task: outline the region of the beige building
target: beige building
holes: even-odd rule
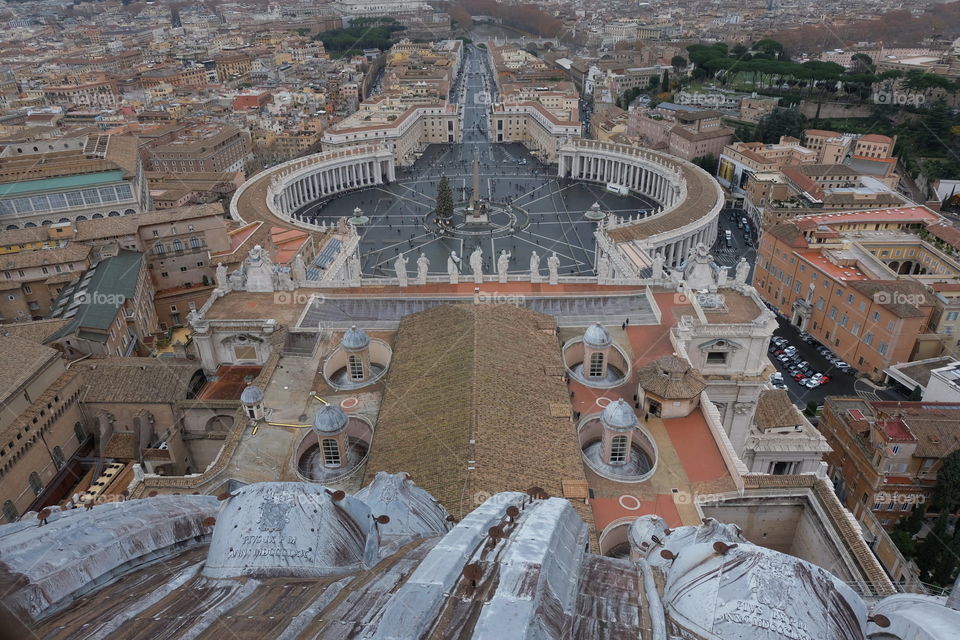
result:
[[[323,150],[357,147],[379,142],[386,145],[393,151],[396,162],[401,165],[410,165],[428,145],[434,143],[452,143],[461,141],[461,111],[459,105],[452,103],[426,105],[404,106],[389,98],[381,98],[362,103],[358,111],[325,131],[322,138]]]
[[[236,126],[229,125],[223,126],[208,125],[193,128],[179,135],[173,141],[147,147],[142,149],[151,170],[175,173],[213,172],[219,173],[243,171],[251,156],[252,146],[250,135]]]
[[[153,304],[154,288],[150,279],[143,254],[120,249],[116,255],[105,258],[93,265],[84,276],[66,286],[54,304],[50,316],[68,321],[63,327],[48,338],[44,343],[57,345],[70,357],[86,355],[99,356],[128,356],[138,352],[145,352],[145,339],[158,331],[158,323]]]
[[[3,504],[4,521],[11,522],[27,511],[34,510],[59,498],[65,487],[73,486],[70,468],[74,466],[73,457],[88,440],[79,403],[81,394],[80,378],[76,371],[66,369],[65,362],[57,351],[25,338],[13,336],[0,336],[0,356],[4,363],[0,393],[5,410],[0,415],[0,500]]]

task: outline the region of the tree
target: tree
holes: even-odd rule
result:
[[[805,125],[805,117],[796,109],[777,108],[762,119],[757,128],[757,136],[761,142],[768,144],[777,143],[782,136],[789,136],[801,139]]]
[[[436,201],[436,211],[439,218],[448,220],[453,214],[453,203],[452,192],[447,178],[444,174],[440,179],[437,190]]]
[[[692,161],[694,164],[703,169],[712,175],[717,171],[718,159],[714,154],[706,154],[706,155],[695,158]]]
[[[687,61],[685,57],[677,55],[672,57],[671,64],[677,73],[681,72],[687,65]]]
[[[917,548],[916,562],[921,571],[922,579],[930,580],[933,572],[937,565],[943,558],[947,542],[946,530],[947,524],[947,511],[941,511],[940,515],[929,532]]]
[[[934,489],[934,502],[944,513],[955,513],[960,505],[960,449],[956,449],[943,459],[941,467],[938,472],[936,485]]]
[[[669,92],[670,89],[669,74],[668,70],[664,70],[661,82],[661,92]]]

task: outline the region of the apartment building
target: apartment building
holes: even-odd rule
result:
[[[215,282],[216,265],[210,255],[231,250],[230,236],[219,204],[189,206],[145,214],[111,224],[100,221],[91,221],[77,225],[76,241],[96,247],[118,246],[122,249],[144,253],[146,260],[146,268],[155,291],[154,302],[159,328],[164,329],[184,323],[187,315],[192,308],[202,306]]]
[[[214,68],[216,73],[217,81],[222,83],[241,80],[249,74],[252,66],[252,61],[250,56],[245,53],[233,51],[235,52],[227,52],[215,57],[213,61]]]
[[[564,139],[570,137],[579,137],[582,131],[582,126],[576,110],[570,113],[568,119],[562,119],[538,102],[491,105],[489,137],[495,142],[522,142],[533,154],[538,156],[544,163],[556,163],[558,158],[558,145]]]
[[[94,260],[91,247],[58,239],[57,245],[31,250],[23,250],[0,255],[0,323],[19,322],[46,317],[63,287],[71,280],[83,274]]]
[[[742,199],[744,187],[751,174],[779,171],[785,167],[803,164],[812,164],[817,162],[817,153],[801,145],[799,139],[783,136],[777,144],[766,144],[758,142],[744,143],[738,142],[725,146],[720,155],[717,179],[725,189],[729,191],[735,200]]]
[[[936,215],[920,207],[807,216],[773,226],[763,236],[759,247],[753,282],[762,297],[795,325],[813,336],[858,370],[877,380],[882,378],[884,369],[892,364],[911,360],[917,347],[918,336],[928,332],[936,307],[934,296],[925,285],[932,280],[952,280],[960,276],[960,266],[915,235],[916,230],[939,219]]]
[[[628,135],[641,138],[646,146],[657,149],[661,149],[686,160],[692,160],[710,155],[718,158],[731,141],[734,131],[722,123],[721,114],[713,110],[666,103],[661,103],[652,109],[637,107],[630,110],[628,129]]]
[[[397,164],[410,165],[428,144],[458,142],[462,141],[460,105],[453,103],[405,106],[387,97],[380,96],[361,104],[358,111],[325,131],[321,139],[322,150],[362,146],[378,142],[386,145],[393,151]]]
[[[12,522],[25,512],[35,510],[59,498],[63,486],[72,482],[71,469],[75,468],[74,455],[86,452],[91,442],[84,427],[80,404],[81,390],[79,373],[67,369],[59,351],[29,339],[14,335],[0,335],[0,358],[5,363],[1,373],[0,396],[5,410],[0,413],[0,496],[4,521]]]
[[[829,474],[838,497],[855,516],[862,520],[876,519],[888,531],[912,510],[931,501],[942,459],[960,447],[960,404],[935,402],[871,402],[858,397],[831,397],[826,400],[818,428],[833,449],[825,455]]]
[[[145,354],[145,339],[160,330],[153,303],[154,288],[149,276],[146,261],[142,253],[119,249],[115,255],[104,258],[92,266],[83,277],[65,286],[53,307],[50,316],[67,321],[62,328],[45,340],[46,344],[56,345],[69,357],[88,355],[101,357],[110,356],[128,356],[138,353]]]
[[[249,133],[233,125],[200,125],[180,133],[171,141],[145,147],[142,151],[146,157],[150,170],[177,173],[212,172],[234,172],[243,171],[248,162],[252,159],[252,145]]]
[[[840,133],[827,130],[809,129],[804,131],[803,138],[803,145],[817,153],[817,164],[842,164],[848,156],[877,159],[891,158],[896,141],[896,137],[890,137],[878,134],[856,134]]]

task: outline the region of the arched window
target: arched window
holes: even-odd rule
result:
[[[87,435],[81,423],[76,421],[74,428],[75,435],[79,443],[83,443],[86,439]]]
[[[611,441],[610,456],[610,463],[622,463],[626,461],[627,445],[627,436],[623,435],[613,436]]]
[[[348,357],[348,364],[350,376],[352,380],[363,380],[364,376],[362,361],[359,357],[352,355]]]
[[[173,249],[176,251],[182,251],[183,247],[182,243],[179,239],[175,239],[173,242]]]
[[[55,465],[58,470],[64,466],[65,462],[65,457],[63,452],[60,446],[54,446],[52,453],[53,460]]]
[[[41,480],[37,472],[32,472],[29,477],[29,482],[31,489],[36,496],[38,496],[42,493],[43,489],[43,485]]]
[[[6,500],[3,505],[3,510],[4,516],[8,522],[15,522],[18,518],[18,513],[16,508],[14,504],[11,500]]]
[[[591,353],[589,364],[589,377],[600,377],[603,372],[603,360],[604,356],[603,353],[597,352]]]
[[[164,245],[160,242],[155,243],[155,253],[158,255],[162,255],[165,253],[165,249]]]
[[[198,238],[196,237],[191,237],[189,241],[191,249],[199,249],[200,247],[200,242]]]
[[[335,439],[322,439],[322,450],[324,461],[324,465],[330,467],[336,467],[341,465],[341,457],[338,444]]]

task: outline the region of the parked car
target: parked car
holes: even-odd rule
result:
[[[820,383],[818,381],[811,379],[813,378],[809,378],[800,384],[802,384],[808,388],[813,388],[818,387]]]
[[[784,338],[779,336],[773,336],[775,337],[771,338],[771,343],[775,344],[779,346],[783,346],[789,342]]]
[[[793,376],[794,381],[800,382],[803,380],[807,379],[806,375],[802,373],[798,373]]]
[[[776,382],[772,384],[774,388],[782,390],[787,390],[787,386],[785,383],[781,382]]]
[[[785,354],[792,356],[792,355],[796,354],[797,350],[795,346],[789,346],[784,349]]]
[[[834,366],[841,369],[845,368],[849,368],[849,364],[841,360],[837,359],[837,360],[833,362]]]
[[[778,372],[775,372],[771,377],[771,381],[777,382],[781,382],[783,381],[783,377],[782,373]]]

